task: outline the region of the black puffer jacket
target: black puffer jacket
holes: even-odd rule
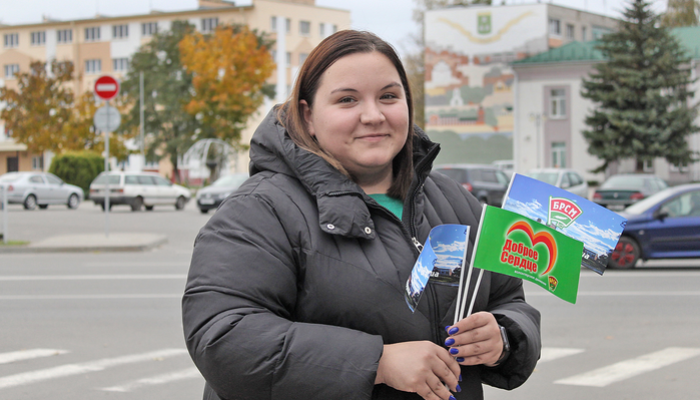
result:
[[[404,301],[404,287],[419,253],[413,242],[424,243],[431,228],[444,223],[471,225],[470,251],[474,241],[481,207],[474,197],[446,176],[428,173],[440,148],[419,131],[414,141],[415,177],[405,203],[402,222],[319,157],[297,147],[276,120],[274,109],[257,130],[251,144],[251,178],[222,204],[197,236],[183,303],[183,323],[188,350],[207,382],[203,399],[363,399],[420,399],[419,395],[397,391],[385,385],[373,385],[383,344],[422,340],[442,344],[446,338],[444,327],[452,323],[457,288],[429,284],[414,314]],[[481,382],[510,390],[522,384],[533,371],[540,352],[539,312],[525,303],[521,280],[487,272],[484,276],[474,311],[491,311],[508,330],[513,350],[507,361],[498,368],[462,367],[462,392],[454,394],[457,399],[482,399]]]

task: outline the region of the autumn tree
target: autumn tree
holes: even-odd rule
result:
[[[180,53],[185,70],[193,76],[192,80],[194,94],[185,107],[187,112],[200,118],[202,123],[209,128],[214,137],[222,140],[237,148],[245,147],[240,144],[241,133],[244,128],[250,115],[257,111],[262,104],[265,96],[270,98],[274,97],[274,86],[266,82],[276,67],[270,52],[272,41],[243,25],[219,26],[211,35],[193,32],[185,36],[179,44]]]
[[[670,28],[675,27],[696,26],[700,24],[700,0],[668,0],[667,9],[661,19],[663,25]]]
[[[624,13],[624,18],[617,31],[603,36],[598,47],[608,61],[595,65],[595,71],[583,80],[582,96],[593,101],[595,105],[585,120],[588,129],[582,132],[589,145],[588,152],[603,161],[594,172],[604,172],[611,162],[627,158],[636,159],[636,171],[643,171],[643,163],[662,156],[670,163],[677,166],[683,166],[695,161],[696,154],[689,148],[687,137],[700,130],[694,123],[698,106],[692,107],[689,101],[693,95],[689,56],[676,39],[667,29],[659,25],[659,17],[651,11],[649,1],[635,0]]]
[[[173,166],[172,175],[179,179],[178,159],[191,147],[199,134],[205,134],[206,127],[191,114],[184,110],[193,97],[192,74],[185,69],[181,61],[179,43],[188,35],[194,33],[194,26],[185,21],[174,21],[169,31],[156,33],[151,41],[142,46],[132,57],[129,72],[121,84],[121,93],[133,107],[123,118],[123,124],[130,129],[138,129],[140,120],[139,93],[140,73],[144,74],[144,127],[146,134],[146,158],[150,160],[158,159],[162,153],[167,155]]]
[[[71,108],[74,102],[74,96],[67,83],[73,81],[73,67],[71,63],[60,63],[56,61],[51,62],[48,72],[46,63],[36,61],[30,64],[30,71],[17,73],[16,77],[18,85],[18,91],[4,87],[0,88],[0,102],[6,102],[5,108],[0,112],[0,118],[4,120],[6,128],[12,131],[11,135],[17,142],[25,144],[30,152],[39,153],[47,151],[61,152],[66,146],[66,140],[64,128],[71,118]]]

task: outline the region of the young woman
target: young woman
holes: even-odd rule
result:
[[[440,147],[414,126],[411,93],[404,68],[392,47],[371,33],[342,30],[324,40],[310,54],[300,72],[290,100],[270,113],[251,141],[251,178],[226,200],[197,236],[183,303],[183,321],[187,345],[192,358],[206,380],[204,399],[482,399],[482,382],[509,390],[522,384],[533,371],[540,352],[539,313],[525,302],[520,279],[485,272],[473,314],[452,327],[457,288],[429,284],[414,313],[404,302],[404,286],[431,228],[440,224],[470,224],[472,248],[481,211],[478,201],[459,185],[443,175],[429,173]]]

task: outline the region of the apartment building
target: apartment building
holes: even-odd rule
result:
[[[108,74],[120,79],[127,73],[131,57],[143,43],[147,43],[154,33],[168,31],[174,20],[187,20],[199,31],[205,33],[210,32],[220,24],[247,24],[250,28],[269,33],[283,52],[273,48],[279,72],[272,75],[270,82],[277,85],[279,99],[285,98],[299,67],[311,50],[324,38],[338,30],[350,28],[350,11],[317,6],[314,0],[254,0],[245,5],[236,5],[233,1],[215,0],[198,0],[198,9],[175,12],[165,12],[153,11],[147,14],[111,17],[98,15],[94,18],[68,21],[45,20],[35,24],[11,25],[0,25],[0,87],[17,88],[16,73],[28,70],[31,62],[57,60],[63,62],[72,62],[80,79],[76,79],[74,90],[78,95],[93,88],[94,82],[100,75]],[[265,110],[261,110],[251,121],[243,139],[248,142],[254,129]],[[9,133],[0,119],[0,141],[10,141]],[[3,158],[2,146],[0,148],[0,173],[7,171],[10,166]],[[238,169],[247,167],[247,154],[239,158]],[[12,167],[19,164],[13,161]]]

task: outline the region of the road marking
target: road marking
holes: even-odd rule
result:
[[[99,389],[104,391],[121,392],[128,392],[135,389],[146,386],[156,385],[168,383],[180,380],[196,378],[201,377],[201,375],[197,368],[189,368],[187,369],[166,374],[159,375],[148,378],[141,379],[118,386],[109,387]]]
[[[541,351],[541,355],[538,363],[546,362],[573,355],[578,354],[584,352],[584,349],[564,348],[555,348],[543,347]]]
[[[6,295],[0,296],[0,301],[5,300],[119,300],[142,299],[165,299],[182,298],[183,293],[179,293],[175,294],[116,294],[94,295]]]
[[[82,374],[90,372],[101,371],[107,368],[122,365],[181,355],[188,352],[184,349],[164,349],[158,351],[124,356],[120,357],[97,360],[92,362],[73,364],[68,364],[46,369],[17,374],[3,377],[0,377],[0,389],[30,384],[42,381],[63,377]]]
[[[0,276],[0,281],[30,281],[49,280],[53,281],[60,280],[137,280],[141,279],[146,280],[151,280],[155,279],[159,280],[170,279],[174,279],[183,280],[187,278],[187,274],[124,274],[120,275],[34,275],[4,276]]]
[[[36,358],[53,356],[68,353],[68,350],[50,349],[31,349],[25,350],[4,353],[0,353],[0,364],[5,364],[14,362],[19,361],[32,359]]]
[[[612,365],[567,378],[555,381],[558,384],[586,386],[603,387],[615,382],[623,380],[673,364],[700,355],[700,348],[683,348],[671,347],[660,351],[641,356],[637,358],[620,362]]]

